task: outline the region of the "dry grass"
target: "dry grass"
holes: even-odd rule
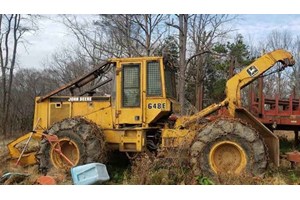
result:
[[[142,155],[134,161],[132,166],[125,176],[123,184],[146,185],[166,185],[187,184],[191,184],[192,179],[191,170],[190,170],[186,154],[186,152],[182,151],[170,150],[166,150],[162,152],[159,152],[157,156],[146,154]]]
[[[7,166],[9,162],[9,154],[8,150],[6,146],[8,144],[8,140],[4,140],[2,137],[0,140],[0,163],[1,161],[0,170],[0,176],[4,174],[8,168],[8,166]]]
[[[194,177],[191,171],[186,168],[176,166],[176,160],[169,168],[163,165],[157,164],[160,163],[155,160],[151,162],[148,158],[144,158],[137,163],[144,165],[134,166],[128,175],[124,180],[123,184],[148,185],[176,185],[181,184],[185,185],[206,184],[200,181],[200,177]],[[203,177],[210,181],[209,183],[220,185],[300,185],[300,168],[291,170],[289,167],[281,167],[274,170],[268,170],[266,174],[262,177],[255,177],[248,175],[244,174],[240,175],[230,175],[226,174],[215,177]]]

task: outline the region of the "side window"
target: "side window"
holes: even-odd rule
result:
[[[165,69],[165,73],[166,95],[168,98],[172,98],[176,99],[176,88],[175,75],[175,71],[171,70],[170,68],[166,67]]]
[[[160,67],[159,62],[157,61],[147,62],[147,96],[162,96],[161,78]]]
[[[125,107],[139,107],[140,105],[140,65],[138,64],[127,64],[122,66],[122,79],[123,85],[122,90],[122,106]]]

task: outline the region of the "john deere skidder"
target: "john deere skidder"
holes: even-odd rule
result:
[[[276,63],[280,62],[283,68],[294,65],[293,57],[289,52],[280,49],[266,54],[259,58],[226,82],[226,98],[220,103],[211,105],[199,112],[191,116],[183,116],[178,118],[170,117],[173,113],[178,113],[180,109],[176,96],[175,83],[175,71],[169,62],[161,57],[120,58],[110,59],[90,72],[62,87],[44,96],[36,97],[34,120],[34,131],[27,134],[10,143],[8,147],[13,158],[18,159],[23,164],[33,164],[38,161],[41,170],[47,171],[50,167],[63,168],[91,162],[101,162],[107,149],[128,153],[134,153],[143,152],[147,150],[154,151],[161,148],[176,148],[185,143],[189,151],[191,168],[197,173],[218,173],[222,172],[238,174],[244,172],[259,174],[265,170],[269,161],[279,166],[279,139],[246,110],[242,107],[240,93],[243,88],[258,78]],[[16,146],[21,142],[34,138],[40,142],[39,152],[24,152]],[[78,92],[77,90],[89,84],[102,74],[107,72],[112,67],[113,77],[85,91]],[[100,86],[112,80],[111,96],[92,96],[93,92]],[[70,90],[71,96],[56,96],[60,92]],[[221,114],[201,120],[221,109]]]

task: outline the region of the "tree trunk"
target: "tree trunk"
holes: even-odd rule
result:
[[[1,46],[0,44],[1,52],[1,62],[2,82],[2,89],[3,93],[2,104],[2,110],[1,114],[2,118],[1,120],[2,124],[2,133],[5,137],[6,136],[7,120],[7,113],[8,113],[7,109],[8,95],[7,83],[6,70],[8,69],[9,57],[8,59],[10,49],[9,48],[9,38],[11,31],[11,22],[13,18],[13,15],[9,16],[11,17],[5,17],[7,20],[7,29],[3,35],[1,35]],[[2,43],[4,39],[4,46],[2,46]],[[3,53],[2,48],[6,50]]]
[[[12,86],[13,80],[13,76],[15,65],[16,60],[17,50],[18,41],[21,36],[22,35],[18,32],[19,28],[21,17],[20,15],[10,15],[8,18],[6,15],[7,23],[7,29],[3,36],[4,40],[4,44],[5,51],[0,50],[1,56],[1,61],[2,83],[3,96],[2,101],[2,110],[1,114],[2,118],[1,120],[2,124],[2,133],[5,137],[7,134],[7,128],[9,125],[9,118],[10,106]],[[2,50],[2,42],[3,40],[1,40],[0,47]],[[10,33],[13,33],[12,38],[10,38]],[[9,70],[8,73],[7,75],[6,70]],[[9,40],[12,39],[12,41]]]
[[[144,15],[145,25],[145,31],[144,29],[146,38],[145,40],[146,42],[145,47],[146,45],[146,55],[149,56],[150,56],[151,52],[150,46],[151,42],[151,37],[148,25],[149,24],[149,20],[151,20],[151,16],[150,18],[148,14],[146,14]],[[151,27],[151,23],[150,21],[150,25]]]
[[[180,14],[182,15],[179,15],[179,46],[180,50],[179,59],[179,83],[178,85],[179,89],[179,100],[181,107],[181,114],[184,114],[184,110],[185,92],[185,80],[186,62],[186,52],[187,32],[187,27],[188,15],[184,14]]]
[[[204,60],[201,56],[197,58],[196,68],[197,72],[196,77],[196,83],[195,92],[196,94],[195,99],[196,97],[195,103],[196,101],[195,105],[196,107],[199,111],[203,109],[203,105],[204,91],[203,76],[203,72]]]
[[[198,111],[201,111],[203,108],[203,104],[204,92],[203,88],[204,90],[204,86],[203,81],[200,81],[196,86],[196,104],[195,104]]]
[[[20,15],[16,15],[15,14],[14,19],[13,40],[13,45],[11,61],[10,66],[9,77],[8,84],[7,99],[6,108],[5,119],[5,123],[8,127],[10,107],[11,99],[11,94],[13,79],[13,74],[15,66],[17,50],[18,42],[18,36],[17,32],[19,27],[20,19]],[[4,133],[6,134],[6,128]]]

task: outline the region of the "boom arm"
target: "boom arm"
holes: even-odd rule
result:
[[[58,93],[64,90],[69,89],[72,91],[76,88],[79,88],[94,80],[101,75],[106,73],[108,70],[111,64],[114,64],[110,61],[106,61],[93,69],[93,70],[85,74],[55,90],[47,94],[39,99],[38,102],[41,102]],[[101,83],[97,86],[92,88],[91,90],[95,89],[103,85],[102,83],[104,83],[104,84],[112,80],[110,79]],[[84,93],[80,94],[82,95],[86,94]],[[85,92],[88,93],[88,92],[89,91]]]
[[[240,95],[241,89],[245,87],[258,78],[265,72],[274,66],[277,62],[281,62],[284,68],[288,66],[293,66],[295,63],[292,54],[282,49],[280,49],[266,54],[259,58],[241,71],[241,72],[237,74],[227,81],[226,86],[226,98],[228,102],[228,109],[231,116],[235,116],[235,111],[236,107],[241,107],[241,102]]]
[[[228,110],[230,115],[234,117],[236,108],[241,106],[240,93],[241,89],[248,85],[252,82],[258,78],[266,71],[274,66],[277,62],[281,62],[284,68],[288,66],[293,66],[295,63],[292,54],[282,49],[280,49],[266,54],[256,60],[237,74],[228,80],[226,84],[226,98],[222,102],[218,104],[214,104],[201,111],[190,117],[186,118],[179,118],[176,124],[176,127],[185,127],[194,122],[198,119],[207,116],[212,113],[218,110],[223,106],[228,105]]]

